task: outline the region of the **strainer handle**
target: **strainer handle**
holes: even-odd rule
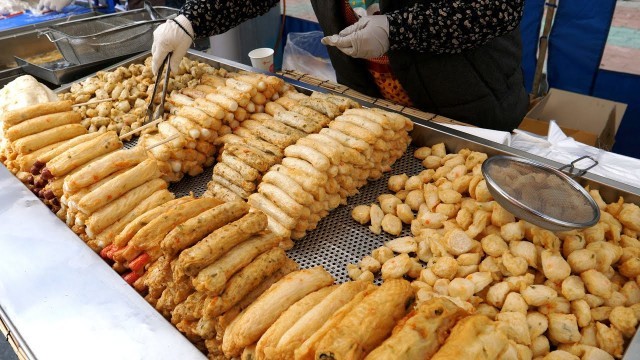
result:
[[[576,159],[569,164],[562,166],[557,170],[563,171],[573,178],[580,177],[586,174],[588,170],[589,170],[598,165],[598,161],[587,155],[581,157]],[[575,164],[584,159],[590,159],[593,163],[592,165],[586,168],[582,169],[576,168]],[[569,169],[566,172],[565,169]]]

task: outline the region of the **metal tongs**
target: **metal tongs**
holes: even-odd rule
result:
[[[173,53],[169,52],[163,61],[156,79],[151,99],[147,108],[147,118],[144,124],[146,124],[159,119],[162,119],[164,114],[164,106],[168,84],[170,71],[169,66],[169,60],[172,54]],[[155,97],[158,90],[158,86],[163,70],[165,70],[164,84],[162,92],[160,104],[155,111],[153,110],[154,102]]]

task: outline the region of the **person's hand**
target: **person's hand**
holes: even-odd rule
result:
[[[154,38],[151,51],[152,55],[152,72],[157,75],[164,60],[171,51],[172,53],[169,63],[171,71],[175,74],[178,73],[180,62],[187,52],[193,40],[193,29],[189,20],[183,15],[178,15],[175,20],[170,19],[156,29],[153,34]]]
[[[386,15],[374,15],[360,18],[358,22],[344,29],[337,35],[325,37],[321,40],[322,44],[332,46],[336,46],[339,50],[348,55],[357,58],[375,58],[383,55],[389,50],[389,24]]]
[[[73,2],[73,0],[40,0],[38,6],[38,10],[45,10],[45,9],[58,11],[59,12],[65,7]]]

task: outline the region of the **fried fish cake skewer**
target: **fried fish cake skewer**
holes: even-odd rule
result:
[[[141,215],[148,211],[164,204],[174,199],[174,195],[169,190],[164,189],[155,192],[141,202],[137,203],[131,211],[119,219],[97,235],[96,240],[98,246],[102,248],[112,243],[115,238],[125,227],[128,224]]]
[[[432,357],[438,350],[451,330],[459,320],[470,314],[446,298],[437,298],[421,304],[410,314],[395,327],[391,336],[385,340],[382,344],[367,355],[366,360],[397,358],[402,359],[427,359]]]
[[[233,324],[226,329],[223,339],[223,350],[226,356],[238,356],[243,348],[256,342],[260,337],[277,319],[287,308],[310,293],[332,284],[334,280],[329,273],[321,267],[310,268],[291,273],[275,284],[243,312],[239,317],[235,319]]]
[[[219,259],[199,272],[192,282],[193,286],[199,291],[204,292],[211,296],[219,295],[223,290],[228,280],[234,274],[252,261],[256,257],[260,254],[272,248],[277,246],[281,239],[279,236],[271,233],[259,234],[241,243],[232,249],[223,257]]]
[[[77,145],[61,153],[47,162],[41,174],[47,178],[60,177],[67,174],[79,166],[88,162],[102,155],[109,153],[122,147],[122,142],[118,139],[117,132],[110,131],[101,135],[86,142]]]
[[[316,358],[335,359],[360,359],[382,343],[385,338],[389,335],[396,322],[405,316],[413,303],[414,293],[408,281],[395,279],[385,281],[377,290],[363,299],[361,303],[355,306],[350,313],[346,315],[338,325],[327,333],[318,344],[315,353]],[[371,316],[372,312],[378,316]]]
[[[299,215],[293,217],[289,215],[283,210],[276,205],[266,197],[259,193],[254,193],[249,196],[248,201],[251,206],[261,211],[275,219],[284,226],[289,229],[295,228],[297,222],[296,220]]]
[[[224,226],[213,232],[204,239],[192,247],[183,251],[179,257],[176,266],[180,271],[190,276],[195,276],[203,269],[214,262],[231,249],[249,238],[253,235],[265,229],[267,225],[267,220],[266,215],[261,212],[252,212],[235,221]]]
[[[359,281],[355,281],[342,284],[313,308],[303,315],[290,327],[286,331],[279,340],[271,349],[265,349],[265,353],[270,357],[277,358],[294,358],[294,351],[298,348],[329,320],[334,313],[347,304],[358,294],[368,289],[375,288],[370,283]]]
[[[152,209],[140,215],[132,221],[118,234],[114,240],[114,245],[119,248],[126,246],[133,236],[142,228],[151,221],[170,209],[182,204],[195,200],[193,197],[187,196],[172,200],[158,207]]]
[[[299,269],[297,262],[287,258],[283,266],[264,280],[247,294],[243,299],[222,315],[215,319],[215,331],[221,340],[226,329],[238,315],[274,284],[288,274]]]
[[[89,237],[93,238],[128,213],[138,204],[143,201],[154,193],[159,190],[165,189],[169,186],[164,180],[157,178],[132,189],[117,199],[111,202],[97,211],[90,215],[85,223],[86,227],[86,232]]]
[[[8,140],[13,141],[54,128],[60,126],[74,124],[79,124],[81,120],[81,116],[79,113],[72,111],[57,113],[44,115],[24,121],[11,127],[5,131],[4,135]]]
[[[211,209],[207,210],[192,218],[170,231],[161,243],[161,248],[165,254],[173,255],[192,246],[209,234],[223,226],[239,219],[249,211],[249,206],[244,202],[237,201],[222,204]]]
[[[78,203],[78,209],[86,214],[91,214],[115,199],[121,196],[128,191],[146,182],[159,177],[160,175],[156,160],[152,159],[148,159],[132,168],[91,192],[81,199]]]
[[[274,248],[255,258],[252,262],[237,273],[228,281],[224,291],[220,296],[209,298],[206,303],[205,312],[208,316],[215,317],[221,315],[237,304],[257,286],[266,279],[278,271],[278,269],[284,265],[287,259],[285,252],[279,248]]]
[[[80,124],[70,124],[68,125],[64,125],[37,133],[20,138],[13,142],[12,146],[15,151],[21,154],[29,154],[39,149],[52,144],[79,136],[87,133],[87,130]]]
[[[279,340],[282,336],[296,321],[329,295],[336,290],[337,285],[324,287],[307,295],[295,303],[281,314],[277,319],[266,331],[260,338],[256,344],[255,350],[257,359],[271,359],[273,358],[269,352],[272,348],[276,346]]]
[[[93,163],[74,174],[67,177],[64,182],[63,188],[66,193],[75,193],[80,189],[91,185],[97,182],[113,173],[123,169],[127,169],[140,163],[146,160],[148,156],[144,148],[138,147],[134,147],[133,149],[127,150],[116,151]]]
[[[0,119],[4,126],[5,130],[22,122],[33,118],[49,114],[71,111],[73,103],[70,99],[63,101],[59,101],[43,103],[32,105],[19,109],[5,112],[1,115]]]
[[[189,219],[205,211],[220,205],[222,202],[216,199],[206,198],[201,198],[190,202],[178,205],[150,222],[136,233],[130,241],[126,249],[122,254],[125,259],[130,261],[139,255],[143,251],[147,251],[154,248],[159,248],[162,240],[171,230]]]

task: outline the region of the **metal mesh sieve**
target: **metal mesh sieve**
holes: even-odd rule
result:
[[[120,14],[103,16],[54,25],[53,25],[42,32],[54,43],[67,61],[76,64],[83,64],[136,53],[150,49],[153,40],[152,34],[156,27],[166,20],[160,19],[153,19],[147,10],[141,9]],[[165,17],[176,14],[177,10],[168,8],[160,9]]]
[[[599,209],[596,203],[580,185],[561,171],[530,160],[507,156],[495,156],[490,158],[483,163],[482,170],[489,190],[494,198],[498,203],[517,217],[544,228],[554,231],[560,231],[590,227],[596,224],[599,218]]]

